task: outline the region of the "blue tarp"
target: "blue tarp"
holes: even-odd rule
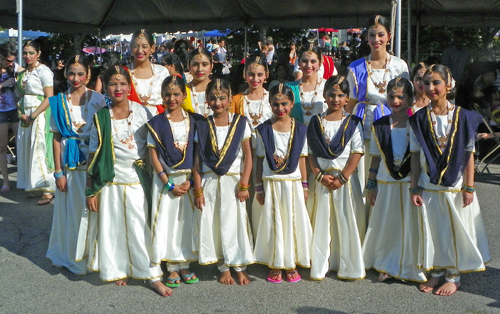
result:
[[[231,30],[227,29],[225,30],[227,31],[223,31],[215,30],[204,33],[204,37],[219,37],[226,36],[229,31]]]

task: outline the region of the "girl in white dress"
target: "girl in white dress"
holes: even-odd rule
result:
[[[307,149],[307,127],[289,116],[294,104],[292,90],[282,83],[270,90],[270,100],[273,110],[273,117],[256,128],[257,138],[257,180],[254,204],[263,206],[259,221],[259,225],[255,243],[255,254],[257,262],[268,266],[271,270],[267,278],[270,283],[282,283],[282,269],[286,269],[286,281],[291,282],[297,282],[302,279],[296,268],[298,266],[310,268],[310,246],[312,235],[312,231],[305,203],[309,193],[306,165]]]
[[[383,281],[391,277],[403,280],[422,282],[426,281],[424,272],[418,266],[419,233],[418,210],[411,202],[409,191],[410,185],[410,155],[409,140],[410,128],[407,112],[413,98],[413,88],[410,82],[403,78],[399,77],[388,82],[388,105],[391,110],[391,115],[383,117],[373,123],[370,153],[372,158],[367,186],[367,199],[373,207],[367,231],[363,245],[363,251],[366,268],[373,268],[380,272],[379,281]]]
[[[408,67],[405,61],[393,55],[389,54],[388,48],[392,34],[391,29],[391,20],[379,14],[368,19],[366,26],[367,30],[370,53],[367,57],[356,60],[349,65],[347,78],[350,88],[350,99],[346,106],[346,111],[352,113],[361,118],[363,122],[365,146],[366,151],[370,150],[371,126],[374,121],[382,117],[390,114],[390,110],[387,106],[387,83],[392,79],[400,76],[409,79]],[[368,171],[370,164],[370,160],[369,156],[365,156],[361,159],[358,175],[364,187],[365,180],[368,176]]]
[[[193,78],[192,81],[186,84],[186,90],[187,96],[182,105],[182,108],[187,111],[197,113],[207,117],[213,113],[209,107],[205,95],[207,86],[210,82],[210,76],[213,66],[212,55],[207,50],[200,47],[197,49],[192,51],[188,56],[188,62],[189,72]]]
[[[414,114],[409,120],[412,130],[410,142],[411,156],[411,198],[414,205],[419,206],[420,240],[419,265],[424,271],[432,270],[429,280],[419,286],[422,292],[431,292],[439,283],[442,276],[446,282],[435,290],[435,294],[445,296],[452,295],[461,285],[459,273],[485,271],[485,265],[491,258],[489,252],[486,234],[474,186],[474,162],[473,153],[477,128],[481,120],[480,115],[451,104],[447,99],[453,99],[455,85],[449,69],[445,66],[436,64],[429,67],[424,76],[425,93],[431,101],[430,105]]]
[[[314,185],[314,205],[311,218],[313,230],[313,237],[311,247],[311,280],[322,280],[329,270],[337,271],[337,276],[342,279],[361,279],[365,277],[365,268],[362,251],[362,244],[366,222],[359,181],[349,179],[355,170],[363,153],[363,139],[361,119],[344,111],[344,107],[348,99],[349,91],[349,84],[343,76],[333,76],[325,84],[324,96],[328,105],[328,110],[312,118],[308,128],[309,164],[317,184]]]
[[[163,110],[161,92],[161,85],[163,81],[169,74],[168,70],[161,65],[151,63],[152,54],[155,52],[154,37],[143,29],[134,33],[131,40],[131,51],[133,59],[133,63],[129,66],[128,70],[132,79],[132,87],[128,98],[132,101],[140,103],[148,109],[153,116],[164,111]]]
[[[95,212],[93,218],[97,220],[97,230],[90,230],[88,238],[84,242],[89,258],[89,270],[100,271],[100,278],[105,281],[115,281],[117,285],[126,285],[128,277],[144,280],[150,280],[152,286],[163,296],[168,296],[173,291],[161,282],[162,272],[160,266],[151,263],[152,250],[151,235],[146,219],[148,208],[145,194],[136,167],[141,165],[139,160],[146,157],[146,141],[147,133],[145,124],[151,116],[149,111],[143,106],[127,99],[127,94],[130,89],[131,79],[128,72],[123,67],[115,66],[104,73],[103,80],[112,106],[103,108],[95,115],[91,133],[89,149],[89,163],[86,192],[88,209]]]
[[[197,228],[195,210],[190,190],[192,186],[191,173],[193,166],[194,154],[193,149],[194,145],[195,121],[203,118],[201,115],[187,112],[180,107],[186,96],[186,89],[183,79],[177,76],[170,76],[162,83],[162,93],[164,101],[165,110],[164,114],[157,115],[146,124],[148,131],[148,145],[152,163],[156,176],[154,176],[152,194],[153,200],[151,220],[153,247],[152,263],[159,264],[163,261],[167,261],[167,269],[170,273],[166,281],[166,285],[172,288],[179,287],[181,278],[188,284],[196,283],[199,279],[189,270],[189,263],[198,260],[198,255],[193,252],[193,236]]]
[[[193,171],[195,206],[202,212],[199,224],[199,237],[196,241],[199,252],[199,263],[203,265],[218,263],[218,268],[221,273],[220,283],[231,285],[235,283],[230,272],[230,266],[236,271],[240,285],[247,285],[250,280],[245,270],[247,265],[255,263],[253,251],[253,241],[246,209],[245,201],[249,196],[249,181],[252,168],[252,152],[250,144],[251,130],[246,118],[238,114],[233,114],[228,111],[231,98],[231,92],[228,82],[223,79],[214,79],[207,87],[207,97],[209,106],[215,114],[197,123],[197,138],[198,146],[195,155],[195,167]]]
[[[48,110],[37,116],[32,115],[44,99],[53,96],[53,74],[48,67],[39,62],[40,54],[40,45],[33,41],[28,41],[23,48],[23,54],[26,64],[26,70],[20,73],[18,77],[18,87],[24,92],[24,96],[18,104],[18,108],[21,119],[17,140],[17,167],[18,171],[17,178],[17,188],[23,189],[28,193],[27,197],[34,197],[31,192],[36,191],[43,191],[42,198],[38,201],[37,205],[44,205],[50,203],[55,191],[55,181],[53,175],[54,169],[52,147],[52,135],[49,131],[49,127],[50,111]]]
[[[302,78],[296,81],[288,83],[287,84],[292,90],[294,94],[295,103],[292,111],[291,116],[301,123],[308,125],[312,117],[327,110],[328,107],[325,102],[323,95],[324,86],[326,81],[323,77],[318,74],[322,58],[321,49],[310,42],[310,45],[299,52],[298,59],[298,63],[299,67],[302,72]]]
[[[67,91],[44,100],[40,106],[32,115],[37,115],[45,110],[50,104],[51,110],[50,130],[54,133],[53,147],[55,170],[54,174],[57,187],[49,245],[46,256],[50,259],[55,266],[68,268],[71,272],[81,275],[86,274],[87,259],[75,261],[77,254],[76,249],[79,236],[86,237],[88,214],[83,186],[85,186],[90,134],[93,116],[98,111],[105,106],[104,96],[96,92],[87,90],[86,85],[90,78],[90,72],[89,63],[78,55],[67,60],[66,75],[70,87]]]

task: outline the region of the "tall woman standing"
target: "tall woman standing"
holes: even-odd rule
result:
[[[10,192],[10,186],[8,177],[7,158],[6,152],[9,139],[8,132],[9,128],[13,130],[15,136],[17,137],[18,125],[19,120],[17,110],[14,93],[15,77],[15,63],[17,52],[16,47],[8,43],[2,45],[0,48],[0,110],[0,170],[3,177],[3,182],[0,193],[5,193]]]
[[[132,88],[128,99],[139,103],[146,107],[153,116],[163,111],[161,92],[161,85],[164,79],[169,75],[169,71],[163,66],[151,63],[151,56],[155,50],[153,35],[142,29],[133,33],[131,44],[131,50],[133,59],[133,63],[127,68],[132,79]]]
[[[361,118],[363,122],[365,143],[365,151],[369,151],[371,135],[371,127],[373,122],[378,119],[391,113],[387,105],[387,83],[394,78],[400,76],[409,80],[408,66],[403,60],[393,55],[388,52],[388,46],[390,43],[391,33],[390,20],[381,15],[377,15],[370,18],[366,25],[368,42],[370,49],[370,54],[366,57],[356,60],[349,65],[347,78],[350,88],[350,99],[345,108],[347,112],[352,113]],[[371,159],[367,157],[360,164],[361,182],[364,182],[365,170],[369,168]]]
[[[23,189],[28,193],[28,197],[34,197],[33,191],[42,191],[43,195],[37,203],[39,205],[44,205],[50,203],[55,189],[55,181],[53,176],[54,168],[52,149],[52,133],[49,132],[49,124],[46,119],[50,117],[50,110],[46,110],[43,114],[35,117],[31,115],[40,105],[44,99],[53,96],[53,74],[50,69],[39,61],[40,55],[40,45],[33,41],[28,41],[23,48],[23,55],[26,65],[26,70],[20,73],[18,77],[18,82],[20,89],[26,94],[18,104],[18,110],[21,117],[21,121],[17,139],[17,155],[18,175],[17,188]]]

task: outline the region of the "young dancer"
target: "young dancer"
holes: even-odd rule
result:
[[[103,81],[112,104],[102,109],[95,115],[91,133],[89,149],[89,163],[86,194],[88,209],[95,212],[92,219],[97,219],[97,230],[90,230],[88,239],[83,239],[89,258],[89,269],[100,272],[100,278],[105,281],[114,281],[118,285],[126,285],[128,278],[148,280],[161,296],[168,296],[173,291],[161,282],[162,273],[160,265],[151,265],[151,255],[152,247],[150,230],[146,220],[148,207],[145,194],[136,170],[140,163],[146,156],[146,143],[147,133],[145,125],[151,115],[145,106],[128,100],[127,96],[132,84],[130,75],[123,67],[113,66],[103,74]]]
[[[313,228],[313,237],[311,247],[311,280],[322,280],[329,270],[337,271],[337,277],[344,279],[361,279],[365,277],[365,269],[362,251],[362,244],[365,228],[365,213],[361,193],[361,186],[356,176],[352,176],[364,151],[361,120],[355,116],[346,112],[344,108],[349,96],[349,84],[343,76],[333,76],[326,82],[324,96],[329,108],[324,112],[312,118],[308,128],[308,144],[310,149],[309,160],[310,167],[317,182],[314,186],[314,205],[311,217]]]
[[[208,85],[206,95],[208,103],[214,114],[206,119],[197,122],[197,139],[198,145],[195,154],[195,165],[193,173],[194,185],[195,206],[202,212],[199,224],[199,238],[197,242],[199,250],[199,263],[203,265],[218,263],[218,268],[221,273],[220,283],[231,285],[235,283],[230,272],[230,267],[234,267],[240,285],[247,285],[250,280],[245,270],[246,266],[255,262],[253,251],[253,241],[247,215],[245,201],[249,196],[249,180],[252,167],[252,152],[250,144],[251,130],[246,118],[238,114],[229,113],[228,109],[231,99],[231,92],[228,82],[223,79],[215,79]]]
[[[231,111],[244,116],[249,120],[252,130],[272,116],[272,110],[269,101],[269,96],[263,85],[269,76],[268,66],[265,57],[261,54],[252,56],[248,57],[245,61],[244,72],[244,77],[248,85],[247,91],[234,95],[231,105]]]
[[[425,93],[431,101],[430,105],[414,114],[409,120],[412,130],[410,142],[411,156],[411,198],[414,205],[419,206],[419,218],[421,225],[421,250],[419,254],[419,266],[425,270],[432,270],[429,280],[419,286],[422,292],[432,292],[438,285],[441,277],[445,277],[445,283],[436,289],[435,294],[445,296],[452,295],[461,285],[459,273],[465,272],[485,271],[485,265],[490,259],[486,235],[474,186],[474,161],[473,154],[477,128],[481,120],[480,115],[451,104],[448,100],[454,98],[454,82],[449,69],[445,66],[436,64],[429,67],[424,76]]]
[[[207,86],[210,82],[210,75],[213,68],[213,64],[212,55],[206,50],[201,47],[192,51],[188,56],[188,62],[189,72],[193,78],[190,83],[186,84],[187,96],[182,105],[184,110],[197,113],[207,117],[213,113],[209,107],[206,100],[205,93]]]
[[[424,62],[420,62],[412,67],[410,75],[411,76],[411,80],[413,84],[415,93],[414,97],[412,101],[412,106],[408,110],[408,115],[411,116],[416,112],[421,109],[427,106],[430,102],[429,98],[425,94],[423,81],[424,75],[427,70],[427,66]]]
[[[86,84],[89,80],[90,72],[89,63],[78,55],[68,59],[65,72],[70,88],[64,93],[46,99],[34,113],[43,112],[50,105],[52,114],[50,122],[51,130],[54,134],[53,147],[55,170],[54,174],[57,189],[48,250],[46,255],[52,262],[56,266],[68,268],[71,272],[81,275],[86,274],[87,259],[76,262],[78,237],[86,235],[88,219],[88,211],[86,207],[85,192],[83,188],[85,184],[91,126],[94,114],[106,105],[104,96],[96,92],[87,90]]]
[[[382,117],[373,123],[372,130],[370,154],[372,158],[367,186],[366,184],[367,199],[373,207],[365,239],[363,245],[363,251],[366,268],[374,268],[380,272],[378,280],[383,281],[392,277],[399,279],[420,282],[426,281],[424,272],[418,266],[419,233],[418,210],[411,202],[409,191],[410,185],[410,153],[409,140],[410,128],[407,112],[413,98],[413,88],[410,82],[404,78],[399,77],[390,81],[387,86],[388,106],[391,110],[391,115]]]
[[[270,100],[273,111],[273,117],[257,127],[257,180],[254,204],[264,205],[259,217],[259,225],[255,243],[255,254],[257,262],[267,265],[271,270],[268,275],[267,280],[273,283],[282,283],[282,269],[286,269],[286,281],[291,282],[301,281],[301,277],[296,268],[298,266],[310,268],[310,246],[312,235],[312,230],[305,203],[309,195],[306,166],[307,148],[307,127],[289,116],[294,104],[293,91],[282,83],[272,89],[270,93]]]
[[[189,269],[189,263],[198,260],[197,254],[193,253],[193,235],[195,231],[195,221],[194,208],[191,191],[191,169],[193,169],[195,121],[204,118],[200,115],[187,112],[180,107],[186,96],[186,89],[183,79],[177,76],[169,76],[162,84],[162,93],[165,110],[164,114],[157,115],[146,124],[149,132],[148,137],[148,145],[151,159],[155,174],[153,182],[153,202],[151,220],[153,247],[152,263],[159,264],[163,261],[167,261],[167,269],[170,273],[165,284],[171,288],[180,286],[181,275],[184,281],[189,284],[195,283],[199,280]]]

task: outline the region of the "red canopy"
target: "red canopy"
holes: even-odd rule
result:
[[[319,28],[318,31],[321,32],[338,32],[338,29],[328,28],[327,28],[321,27],[323,28]]]

